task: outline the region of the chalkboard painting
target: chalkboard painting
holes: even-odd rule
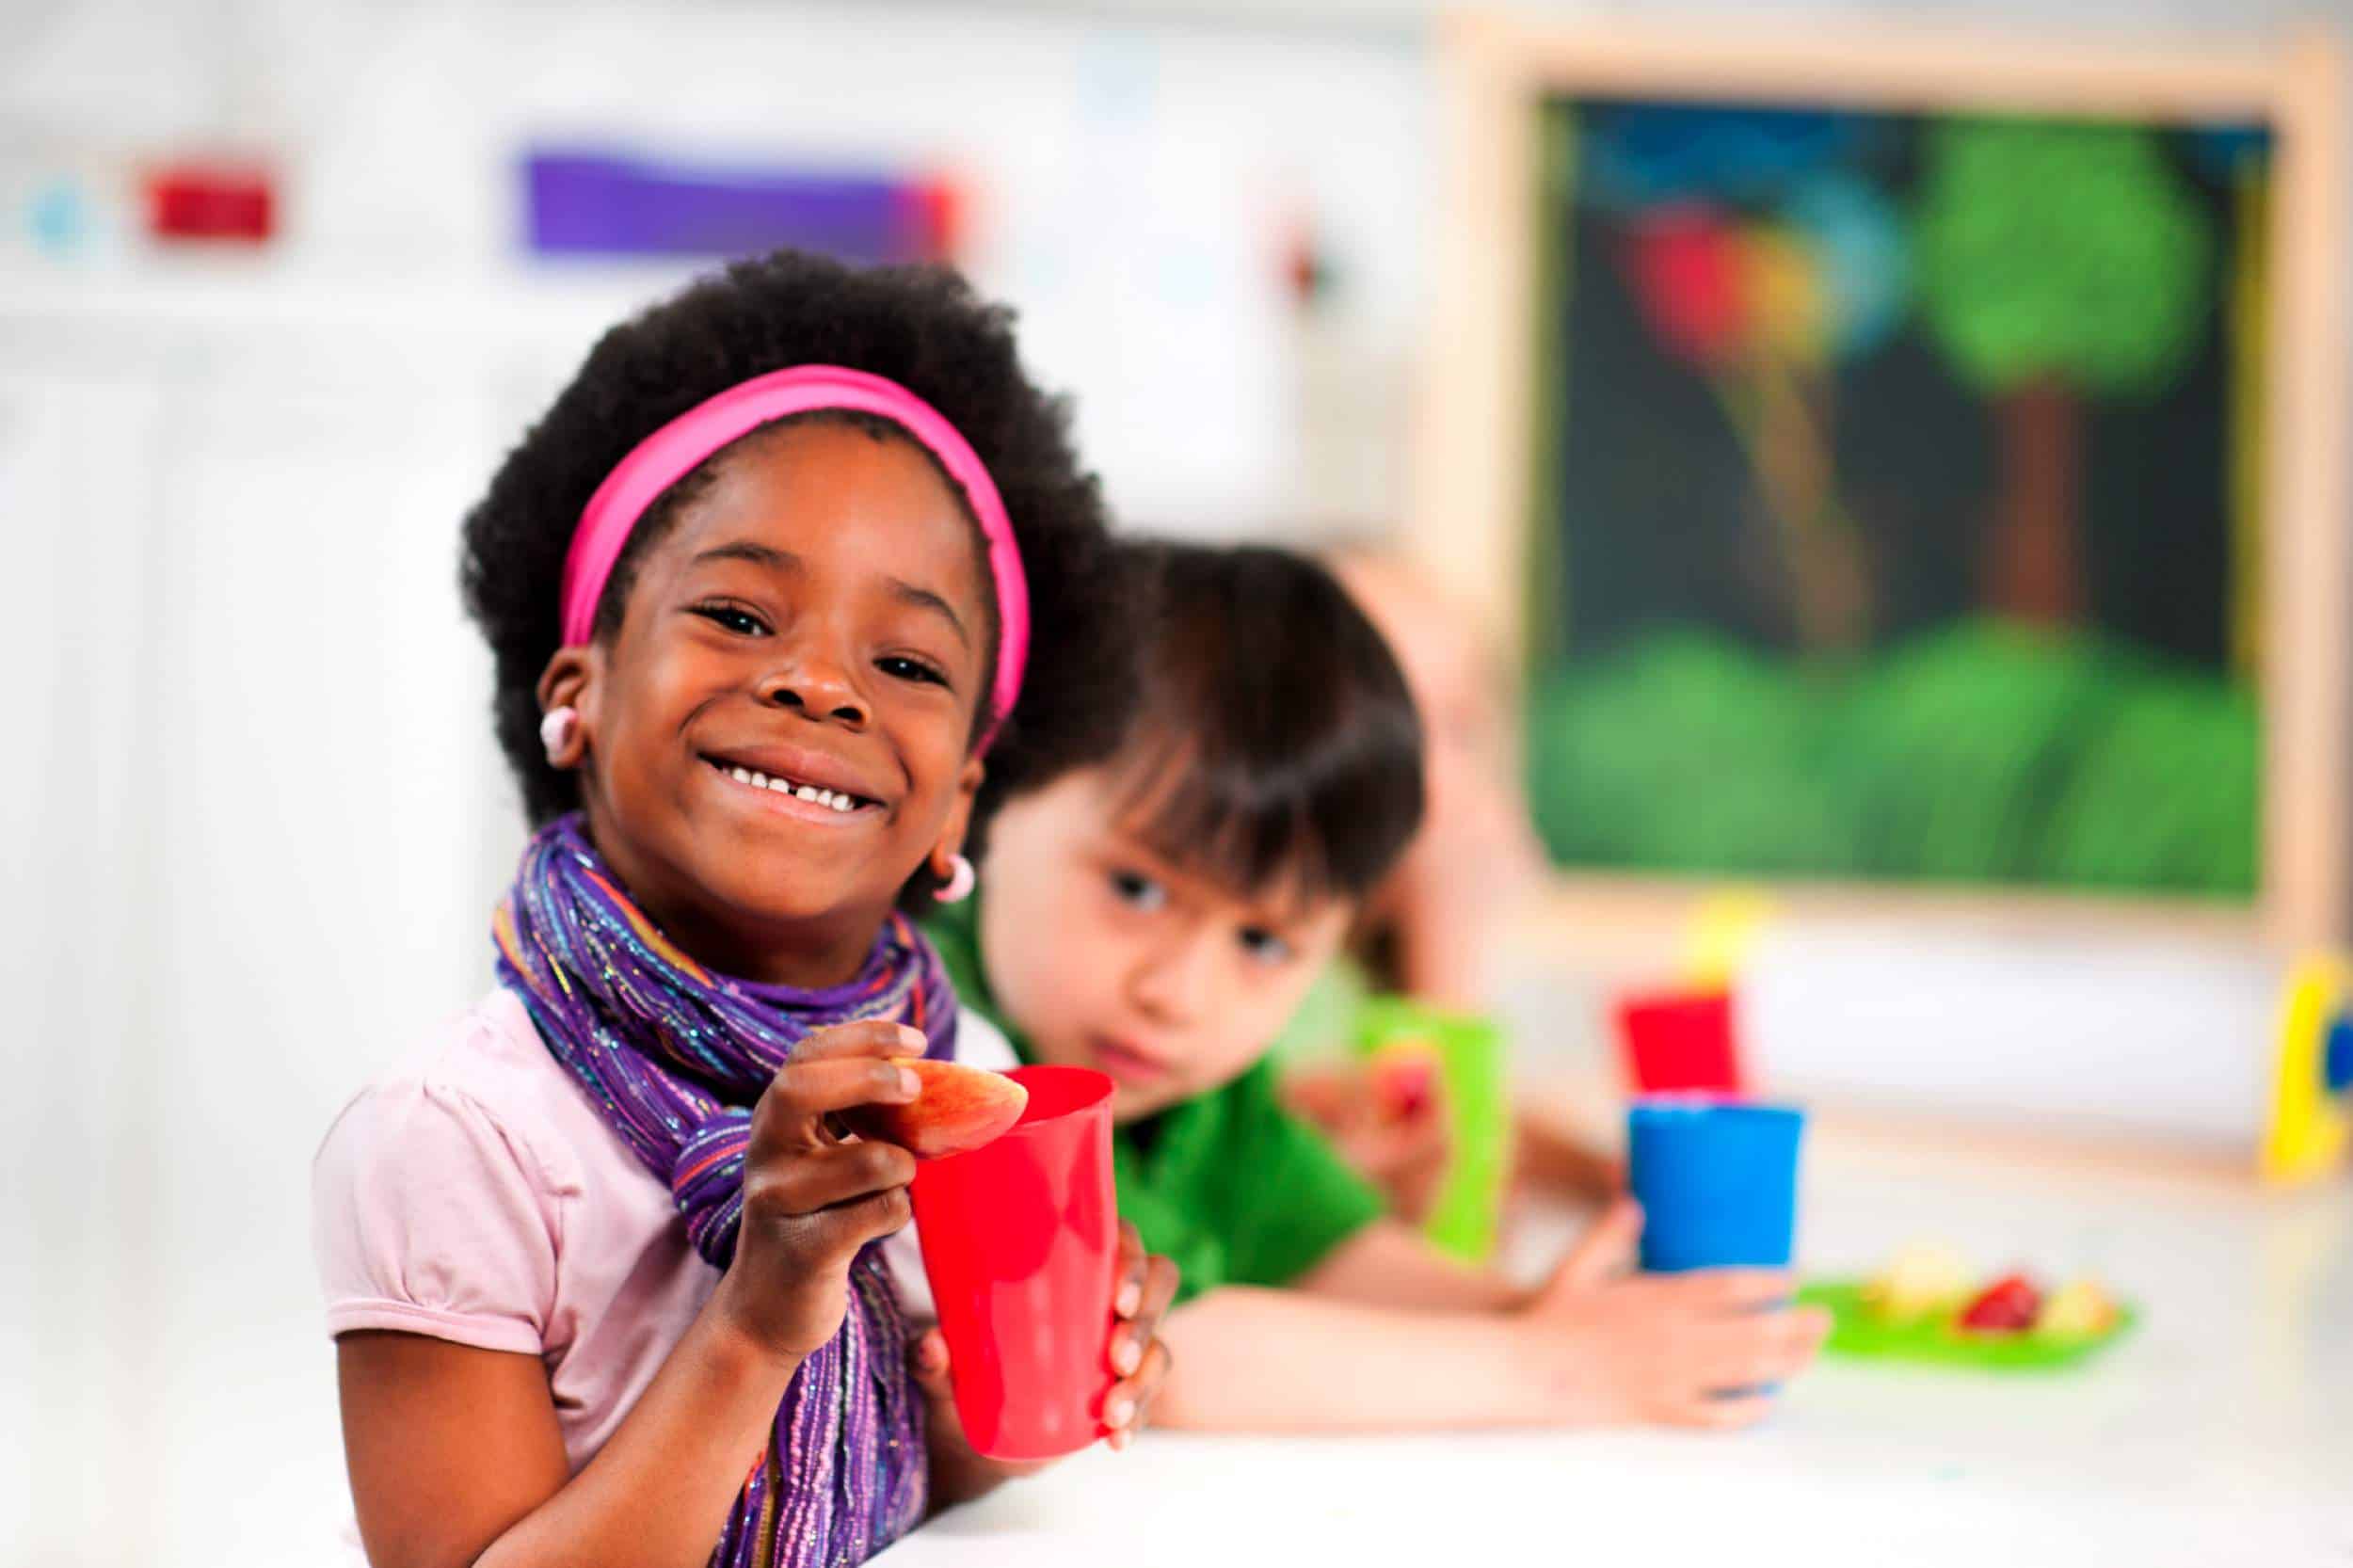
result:
[[[1920,115],[1580,97],[1550,99],[1541,120],[1533,531],[1528,554],[1529,767],[1539,824],[1564,866],[1776,877],[2011,885],[2249,900],[2260,883],[2265,350],[2272,141],[2257,127],[1977,115]]]

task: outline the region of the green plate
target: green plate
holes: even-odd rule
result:
[[[1911,1323],[1894,1324],[1883,1321],[1865,1304],[1862,1281],[1823,1279],[1801,1287],[1799,1302],[1824,1307],[1833,1314],[1833,1329],[1824,1347],[1828,1353],[1862,1359],[1897,1360],[1949,1366],[2002,1373],[2056,1371],[2077,1366],[2121,1339],[2136,1326],[2139,1316],[2133,1304],[2120,1302],[2118,1321],[2105,1333],[2089,1336],[2049,1336],[2030,1332],[1999,1336],[1964,1333],[1954,1327],[1950,1313]]]

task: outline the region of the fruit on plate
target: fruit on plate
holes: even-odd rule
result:
[[[1027,1103],[1027,1089],[1003,1073],[952,1063],[921,1059],[902,1059],[896,1064],[913,1070],[923,1082],[918,1099],[903,1104],[870,1104],[844,1114],[843,1121],[859,1135],[897,1143],[920,1159],[935,1159],[974,1150],[1001,1135],[1017,1122]]]
[[[2036,1325],[2041,1304],[2041,1292],[2025,1273],[2010,1273],[1990,1286],[1964,1307],[1955,1325],[1964,1333],[1997,1335],[2024,1333]]]
[[[2105,1335],[2116,1326],[2121,1313],[2114,1298],[2094,1280],[2087,1277],[2073,1280],[2045,1300],[2033,1324],[2036,1335],[2057,1338],[2088,1338]]]
[[[1951,1248],[1930,1241],[1911,1244],[1897,1253],[1881,1272],[1865,1284],[1861,1295],[1865,1305],[1879,1320],[1891,1324],[1913,1323],[1947,1312],[1971,1297],[1976,1278],[1965,1259]]]

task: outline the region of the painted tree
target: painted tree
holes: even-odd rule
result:
[[[2085,603],[2079,492],[2085,395],[2149,395],[2169,384],[2196,342],[2203,317],[2211,243],[2203,215],[2150,133],[2124,126],[2013,120],[1945,120],[1929,129],[1914,250],[1915,284],[1931,332],[1955,368],[1994,405],[2002,484],[1981,568],[1990,607],[2020,620],[2057,624],[2078,619]]]

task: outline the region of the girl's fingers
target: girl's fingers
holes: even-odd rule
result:
[[[1122,1222],[1120,1280],[1113,1299],[1114,1313],[1121,1320],[1139,1320],[1147,1338],[1172,1303],[1180,1276],[1175,1263],[1164,1256],[1144,1254],[1140,1238],[1131,1223]]]
[[[745,1221],[774,1221],[809,1215],[885,1193],[901,1193],[916,1174],[914,1156],[888,1143],[860,1141],[802,1151],[791,1159],[747,1165],[744,1185]]]
[[[1173,1300],[1179,1272],[1166,1257],[1155,1256],[1147,1259],[1143,1280],[1122,1288],[1122,1301],[1133,1303],[1122,1315],[1123,1320],[1113,1330],[1107,1352],[1113,1371],[1123,1376],[1135,1375],[1153,1348],[1159,1347],[1158,1329]],[[1167,1352],[1161,1348],[1163,1363]]]
[[[1123,1321],[1115,1326],[1107,1348],[1107,1357],[1113,1371],[1122,1376],[1133,1375],[1142,1365],[1147,1351],[1156,1341],[1157,1326],[1163,1307],[1141,1313],[1134,1320]]]
[[[911,1201],[904,1187],[885,1190],[821,1212],[819,1218],[843,1230],[841,1253],[852,1256],[859,1248],[903,1230],[912,1220]]]
[[[935,1327],[922,1335],[912,1349],[910,1356],[913,1376],[919,1386],[933,1395],[943,1394],[951,1388],[949,1356],[943,1333]]]
[[[1123,1319],[1134,1318],[1143,1304],[1148,1256],[1144,1252],[1139,1232],[1131,1222],[1122,1219],[1119,1230],[1119,1283],[1115,1290],[1113,1307],[1116,1316]]]
[[[817,1031],[794,1048],[793,1064],[863,1056],[896,1057],[921,1057],[928,1048],[927,1037],[916,1028],[884,1019],[867,1019]]]
[[[1105,1398],[1104,1423],[1110,1430],[1115,1447],[1124,1447],[1117,1438],[1139,1428],[1172,1367],[1169,1353],[1164,1344],[1154,1340],[1137,1371],[1113,1385]]]
[[[1168,1311],[1179,1284],[1179,1272],[1172,1260],[1165,1256],[1156,1255],[1146,1259],[1139,1309],[1132,1315],[1139,1334],[1148,1336],[1157,1333],[1158,1326]]]
[[[823,1117],[867,1104],[904,1104],[920,1096],[921,1082],[912,1071],[890,1061],[868,1057],[794,1063],[780,1071],[754,1109],[751,1155],[756,1160],[765,1148],[781,1144],[819,1143]]]
[[[847,1266],[862,1248],[904,1228],[912,1219],[911,1202],[904,1188],[888,1188],[806,1213],[782,1212],[776,1200],[756,1195],[747,1183],[744,1223],[747,1234],[760,1231],[778,1232],[796,1258],[801,1277]]]

